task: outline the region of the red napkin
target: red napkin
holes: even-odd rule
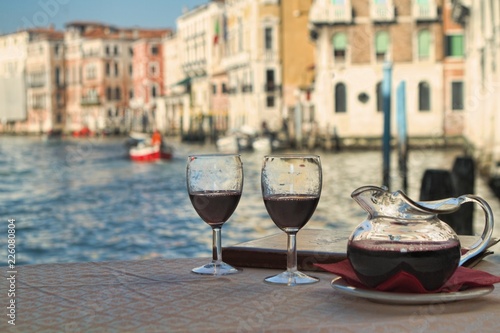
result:
[[[410,293],[423,293],[450,292],[464,290],[473,287],[489,286],[500,282],[500,276],[495,276],[486,272],[460,266],[446,283],[439,289],[431,291],[426,290],[417,278],[407,272],[401,271],[386,281],[373,288],[365,286],[357,277],[348,259],[343,260],[343,261],[331,264],[314,264],[318,267],[340,276],[349,284],[355,287],[384,291]]]

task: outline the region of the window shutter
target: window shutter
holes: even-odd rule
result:
[[[333,38],[333,45],[335,50],[345,50],[347,45],[347,37],[345,33],[336,33]]]
[[[389,36],[387,32],[383,31],[381,31],[376,34],[376,43],[375,47],[376,49],[376,53],[383,53],[387,52],[389,40]]]
[[[430,53],[430,32],[427,30],[423,30],[419,32],[418,39],[418,47],[419,57],[421,58],[425,58],[429,57]]]

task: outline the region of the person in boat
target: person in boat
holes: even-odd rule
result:
[[[162,144],[162,136],[158,130],[154,130],[154,131],[151,138],[151,144],[154,146],[161,146]]]

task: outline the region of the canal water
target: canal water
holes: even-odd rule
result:
[[[179,258],[211,255],[211,229],[197,215],[191,205],[186,191],[185,170],[188,154],[216,152],[214,146],[173,143],[175,151],[173,160],[150,163],[136,163],[127,159],[123,138],[91,138],[48,140],[32,137],[14,137],[2,136],[0,140],[0,210],[3,221],[0,228],[0,247],[7,248],[7,219],[15,219],[17,264],[121,260],[152,258]],[[305,228],[320,228],[343,232],[350,231],[364,219],[365,213],[349,196],[357,187],[369,184],[380,185],[382,181],[382,151],[359,151],[325,152],[318,150],[323,166],[323,191],[317,210]],[[248,153],[242,155],[245,176],[244,191],[238,208],[222,230],[223,247],[280,232],[267,215],[260,192],[260,172],[262,153]],[[456,156],[460,155],[460,150],[416,149],[409,153],[409,187],[407,193],[410,197],[418,199],[422,175],[426,169],[451,169]],[[481,179],[476,179],[476,192],[490,202],[496,216],[500,216],[500,203]],[[400,189],[402,183],[397,171],[397,156],[392,154],[391,190]],[[478,234],[482,226],[482,212],[477,210],[474,225]],[[495,236],[499,235],[497,226]]]

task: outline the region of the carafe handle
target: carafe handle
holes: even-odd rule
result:
[[[483,232],[480,239],[474,244],[471,247],[466,253],[462,255],[460,259],[459,266],[461,266],[468,260],[473,257],[482,252],[487,248],[493,232],[494,224],[494,219],[492,211],[488,203],[483,199],[481,197],[469,194],[459,196],[460,205],[467,202],[471,202],[476,203],[480,205],[484,213],[485,217],[485,224]]]

